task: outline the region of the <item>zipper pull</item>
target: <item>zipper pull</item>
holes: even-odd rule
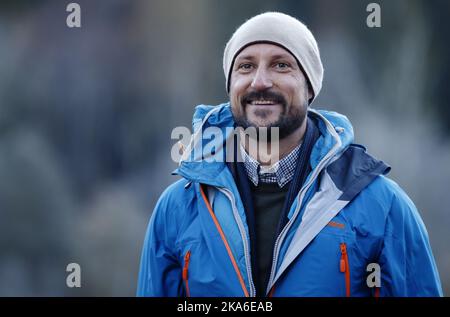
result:
[[[346,243],[341,243],[340,245],[340,249],[342,256],[341,255],[340,266],[340,271],[345,274],[346,298],[351,296],[350,287],[351,287],[350,282],[350,268],[348,258]]]
[[[341,243],[340,246],[341,253],[340,266],[340,272],[344,273],[346,270],[346,264],[345,260],[346,250],[346,245],[345,243]]]
[[[190,258],[191,252],[189,251],[185,254],[184,261],[184,265],[182,273],[182,277],[184,281],[187,281],[188,279],[188,270]]]
[[[344,261],[343,255],[340,260],[340,272],[344,273],[346,270],[345,259]]]

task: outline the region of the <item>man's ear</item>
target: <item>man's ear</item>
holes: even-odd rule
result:
[[[314,96],[314,93],[310,85],[308,85],[308,101],[310,105],[312,101],[312,100]]]

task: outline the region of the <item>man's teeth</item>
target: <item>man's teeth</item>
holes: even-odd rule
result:
[[[266,100],[254,100],[256,101],[252,101],[251,104],[254,105],[263,105],[274,104],[274,101]]]

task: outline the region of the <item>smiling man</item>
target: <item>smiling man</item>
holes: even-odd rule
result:
[[[234,147],[233,160],[225,162],[220,158],[222,151],[211,153],[217,160],[206,160],[192,151],[203,138],[193,138],[176,172],[182,178],[165,190],[154,209],[144,242],[137,294],[143,296],[442,296],[441,285],[425,227],[413,203],[399,186],[385,176],[390,168],[383,162],[369,155],[363,146],[353,143],[353,128],[346,117],[334,112],[315,110],[310,106],[321,90],[323,71],[319,50],[313,35],[303,23],[285,14],[270,12],[253,17],[238,28],[227,44],[224,53],[223,65],[230,102],[216,106],[197,106],[192,123],[197,136],[212,127],[227,132],[230,128],[257,129],[253,138],[259,146],[251,148],[245,138]],[[228,132],[226,140],[215,138],[215,149],[229,149],[223,144],[235,137]],[[274,151],[262,151],[264,140]],[[268,132],[267,141],[262,136],[262,131]]]

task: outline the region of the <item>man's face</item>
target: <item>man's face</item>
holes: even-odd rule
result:
[[[230,87],[230,99],[234,118],[237,125],[245,129],[249,127],[268,127],[278,127],[280,140],[289,135],[302,125],[305,119],[309,100],[312,96],[308,88],[307,81],[295,58],[286,50],[276,45],[265,43],[249,45],[236,56],[231,74]]]

